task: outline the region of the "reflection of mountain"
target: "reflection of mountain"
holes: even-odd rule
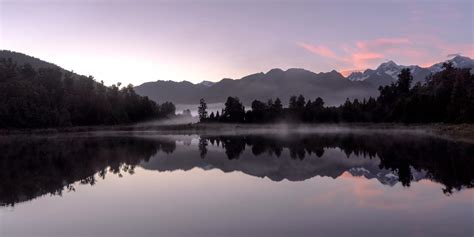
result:
[[[378,162],[374,159],[365,159],[362,157],[352,157],[348,160],[343,153],[335,149],[328,150],[323,157],[309,157],[303,160],[290,158],[288,151],[283,151],[280,157],[273,156],[266,153],[256,157],[249,151],[244,151],[238,159],[228,160],[222,158],[223,150],[212,150],[208,151],[204,159],[200,158],[193,149],[187,151],[178,149],[175,153],[164,156],[158,155],[152,158],[147,162],[140,165],[146,169],[162,171],[189,170],[198,167],[205,170],[212,169],[218,169],[224,172],[230,172],[239,171],[249,175],[263,178],[266,177],[274,181],[280,181],[286,179],[292,181],[302,181],[317,176],[323,176],[336,178],[353,167],[369,167],[373,170],[378,169]]]
[[[201,137],[199,146],[201,157],[197,156],[192,148],[179,149],[173,154],[165,156],[157,156],[142,164],[143,168],[161,171],[187,170],[197,167],[205,169],[217,168],[225,172],[240,171],[246,174],[259,177],[267,177],[272,180],[277,181],[285,179],[292,181],[299,181],[318,176],[337,178],[346,171],[356,176],[362,176],[379,180],[382,184],[393,185],[398,182],[408,187],[411,181],[417,181],[424,178],[428,178],[446,185],[446,192],[464,187],[473,187],[474,176],[465,165],[474,163],[468,156],[474,151],[474,146],[466,144],[460,144],[444,140],[422,137],[386,135],[326,134],[324,135],[298,135],[281,137],[277,136],[213,136]],[[229,160],[223,160],[221,153],[225,153]]]
[[[445,192],[473,187],[474,183],[473,161],[470,155],[474,153],[473,145],[425,137],[419,138],[413,136],[337,134],[324,135],[250,136],[205,136],[200,138],[198,144],[188,141],[178,143],[175,137],[165,136],[154,137],[120,136],[99,137],[93,136],[73,137],[69,136],[28,138],[22,137],[0,137],[0,148],[2,152],[0,163],[0,205],[11,205],[46,194],[61,194],[63,190],[74,190],[73,184],[78,181],[82,184],[95,185],[97,177],[104,178],[108,174],[135,173],[135,166],[139,165],[146,169],[161,171],[188,170],[198,167],[204,169],[219,169],[225,172],[239,171],[257,177],[266,177],[275,181],[286,179],[292,181],[301,181],[317,176],[338,177],[345,172],[371,179],[375,178],[384,184],[391,185],[399,182],[408,187],[410,182],[427,178],[445,185]]]
[[[381,183],[387,185],[393,186],[397,183],[399,182],[399,177],[397,173],[391,170],[381,169],[373,170],[369,170],[365,167],[355,167],[357,168],[352,168],[347,171],[350,173],[354,176],[362,176],[368,179],[376,179]],[[420,171],[416,170],[411,167],[411,172],[413,175],[413,181],[418,181],[422,179],[426,178],[426,172],[424,171]]]

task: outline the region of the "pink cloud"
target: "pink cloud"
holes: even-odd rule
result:
[[[393,60],[400,64],[407,65],[417,64],[423,66],[430,66],[434,63],[446,60],[445,55],[455,52],[461,52],[462,55],[474,57],[474,48],[473,44],[457,43],[448,43],[436,37],[430,36],[414,36],[411,38],[402,37],[388,38],[378,38],[370,40],[365,40],[357,41],[351,44],[345,43],[335,48],[330,48],[324,45],[315,45],[307,43],[298,43],[299,46],[312,53],[317,55],[334,61],[334,69],[341,71],[343,75],[347,75],[355,71],[362,71],[368,68],[375,68],[381,63],[387,60]]]
[[[379,53],[371,52],[367,51],[367,52],[354,53],[351,55],[351,59],[353,66],[357,69],[365,68],[369,67],[374,64],[372,63],[377,63],[384,59],[384,55]]]
[[[366,51],[378,50],[391,49],[389,48],[399,47],[403,45],[407,45],[412,44],[410,40],[406,38],[378,38],[378,39],[367,41],[360,41],[356,43],[357,48],[360,50],[368,50]]]
[[[323,45],[315,45],[307,43],[298,43],[299,46],[312,53],[326,58],[333,59],[338,66],[339,71],[343,65],[347,68],[345,72],[362,70],[375,65],[381,62],[385,59],[385,52],[401,45],[407,45],[412,43],[408,38],[380,38],[375,40],[365,41],[359,41],[354,44],[356,45],[349,45],[345,44],[340,47],[345,53],[341,55],[336,53],[333,49]]]
[[[321,56],[329,58],[338,59],[338,56],[332,50],[325,46],[321,45],[313,45],[305,43],[298,43],[298,45],[302,47],[308,51],[313,52],[311,53],[317,54]]]
[[[401,48],[405,48],[413,43],[407,38],[376,38],[378,39],[363,41],[359,41],[355,43],[355,47],[350,48],[346,48],[346,52],[350,54],[353,70],[361,70],[375,66],[382,62],[386,59],[392,55],[402,52]]]

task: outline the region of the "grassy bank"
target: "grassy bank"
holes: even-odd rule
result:
[[[436,136],[447,139],[452,139],[472,143],[474,143],[474,124],[413,124],[409,125],[390,123],[381,123],[377,124],[373,123],[327,124],[244,124],[200,123],[190,123],[188,124],[169,124],[163,125],[143,124],[120,126],[101,126],[79,127],[52,128],[44,129],[6,129],[0,130],[0,135],[19,135],[24,134],[38,135],[68,133],[124,133],[147,134],[192,134],[205,135],[226,134],[230,135],[249,134],[288,133],[383,133],[397,133]]]

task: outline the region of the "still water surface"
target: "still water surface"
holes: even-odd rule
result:
[[[0,237],[16,236],[193,236],[474,236],[474,145],[470,144],[414,135],[362,134],[334,134],[278,134],[234,136],[188,136],[111,134],[105,135],[78,135],[39,137],[0,137]]]

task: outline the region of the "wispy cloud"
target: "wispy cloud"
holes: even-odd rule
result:
[[[408,38],[379,38],[377,39],[366,41],[358,41],[356,44],[357,48],[360,50],[372,51],[375,50],[384,50],[396,47],[413,44],[412,43]]]
[[[447,43],[435,37],[418,36],[411,38],[404,37],[386,38],[379,38],[368,40],[362,40],[347,44],[341,45],[331,48],[322,44],[313,44],[305,42],[296,44],[309,52],[324,58],[333,60],[334,65],[334,69],[338,69],[343,75],[347,75],[355,71],[360,71],[378,66],[381,63],[388,60],[394,60],[400,63],[407,64],[418,64],[424,66],[429,66],[444,59],[445,55],[455,52],[459,52],[463,55],[474,57],[474,49],[472,44],[453,44]]]
[[[299,42],[298,45],[311,52],[312,53],[317,54],[324,57],[340,60],[341,58],[338,57],[334,51],[323,45],[314,45],[306,43]]]
[[[453,54],[449,54],[445,57],[450,58],[455,57],[461,55],[460,53],[451,53]]]
[[[342,53],[338,54],[332,49],[324,45],[317,45],[306,43],[298,43],[299,46],[312,53],[326,58],[334,60],[339,70],[352,72],[353,71],[361,70],[372,66],[375,64],[385,60],[387,51],[397,47],[411,43],[408,39],[402,38],[381,38],[369,41],[360,41],[356,42],[352,45],[346,45],[339,47]]]

